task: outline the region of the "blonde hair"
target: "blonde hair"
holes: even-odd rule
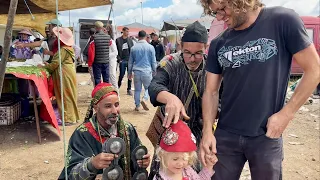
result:
[[[213,3],[217,4],[226,3],[226,6],[231,9],[236,13],[252,11],[256,10],[258,7],[262,7],[263,5],[264,4],[260,1],[262,0],[200,0],[200,3],[203,8],[204,8],[204,12],[202,12],[206,15],[210,15],[213,16],[211,9],[210,10],[209,5],[211,5]]]
[[[160,169],[164,171],[165,172],[167,168],[167,165],[164,159],[164,157],[168,154],[174,154],[177,152],[168,152],[164,150],[160,147],[159,146],[156,150],[157,161],[160,161]],[[196,151],[191,151],[193,152],[187,152],[183,153],[184,159],[187,160],[188,160],[188,165],[190,166],[194,166],[197,162],[198,161],[197,158],[198,157]]]

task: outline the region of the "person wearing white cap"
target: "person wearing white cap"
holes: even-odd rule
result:
[[[79,113],[77,107],[77,89],[76,74],[74,64],[75,58],[74,51],[73,47],[74,43],[72,31],[68,28],[58,28],[53,28],[53,33],[57,36],[58,32],[60,35],[60,47],[61,45],[60,55],[62,63],[63,78],[62,79],[63,87],[60,86],[60,77],[61,75],[59,71],[59,55],[57,46],[59,41],[54,42],[54,52],[53,50],[54,55],[51,63],[46,63],[43,67],[48,70],[51,74],[53,79],[54,88],[54,92],[56,97],[59,111],[61,115],[62,109],[62,102],[64,105],[64,119],[66,125],[72,125],[76,123],[79,119]],[[61,100],[61,94],[60,89],[63,88],[63,103]]]

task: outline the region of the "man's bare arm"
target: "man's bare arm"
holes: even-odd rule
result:
[[[18,48],[21,47],[19,48],[28,47],[33,47],[31,48],[36,47],[40,47],[43,41],[43,40],[39,41],[38,41],[30,43],[18,43],[20,42],[16,43],[16,44]]]
[[[215,74],[208,72],[207,73],[206,86],[202,99],[202,104],[203,124],[203,133],[210,132],[212,132],[212,127],[217,114],[219,99],[219,90],[221,83],[222,76],[219,74]]]
[[[293,114],[297,112],[301,106],[305,103],[308,98],[312,93],[320,81],[320,62],[319,57],[313,44],[310,45],[310,46],[303,50],[297,53],[293,56],[299,66],[303,69],[304,73],[300,82],[296,88],[294,93],[290,100],[287,104],[283,109],[286,113],[293,116]]]
[[[207,73],[206,86],[205,91],[202,98],[202,107],[203,123],[203,127],[202,134],[203,134],[200,145],[200,155],[201,161],[204,166],[207,166],[205,156],[208,155],[212,155],[217,153],[216,146],[216,140],[213,134],[212,127],[217,114],[219,97],[219,90],[221,83],[222,76],[219,74],[215,74],[208,72]]]

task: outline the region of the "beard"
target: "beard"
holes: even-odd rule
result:
[[[117,114],[110,114],[106,115],[106,116],[102,114],[102,113],[98,111],[97,113],[100,118],[100,120],[104,122],[106,124],[110,126],[111,126],[117,123],[119,119],[119,115]]]
[[[187,66],[189,70],[194,71],[198,69],[201,63],[195,62],[197,61],[191,61],[193,62],[186,63],[186,67]]]
[[[243,12],[240,13],[234,14],[233,15],[233,23],[231,28],[237,28],[241,26],[242,25],[247,22],[248,18],[247,14]]]

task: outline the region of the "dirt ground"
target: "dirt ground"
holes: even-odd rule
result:
[[[37,139],[36,126],[34,121],[25,121],[19,121],[11,126],[0,126],[0,180],[56,180],[64,166],[64,151],[63,136],[59,137],[58,133],[51,125],[44,122],[41,123],[42,144],[37,144]],[[320,163],[319,150],[320,146],[319,135],[319,129],[320,105],[318,101],[311,105],[305,105],[303,109],[298,112],[294,120],[290,124],[284,134],[284,151],[283,172],[285,180],[299,180],[303,179],[314,180],[320,180]],[[126,95],[126,82],[121,89],[121,113],[123,118],[131,123],[136,127],[141,140],[147,147],[152,154],[153,147],[145,135],[151,120],[156,109],[149,104],[150,111],[146,111],[134,112],[134,102],[133,97]],[[83,83],[89,80],[89,74],[82,73],[77,75],[78,81],[78,95],[79,93],[78,105],[81,117],[83,120],[89,102],[92,86]],[[246,166],[241,177],[242,180],[250,180],[250,175],[249,168]],[[66,128],[66,143],[77,125]]]

